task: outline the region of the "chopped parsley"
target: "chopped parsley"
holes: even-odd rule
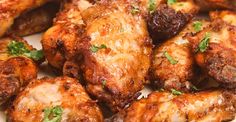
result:
[[[102,44],[99,46],[92,45],[90,48],[90,50],[94,53],[95,53],[100,49],[106,49],[107,48],[106,45]]]
[[[56,107],[48,108],[44,109],[44,115],[43,122],[60,122],[62,118],[63,109],[59,106],[54,106]]]
[[[196,21],[193,23],[193,27],[196,33],[197,32],[198,32],[202,30],[202,23],[200,21]]]
[[[105,88],[106,82],[106,80],[102,80],[102,87]]]
[[[191,86],[191,87],[193,90],[198,91],[199,90],[196,86],[192,85]]]
[[[201,41],[198,46],[198,50],[196,51],[205,52],[207,50],[209,43],[210,37],[210,33],[207,32],[204,37]]]
[[[175,95],[181,95],[182,93],[182,92],[175,89],[171,89],[172,94]]]
[[[154,0],[149,0],[148,7],[149,12],[152,13],[155,11],[156,7],[156,1]]]
[[[167,0],[167,4],[170,5],[171,5],[177,2],[177,0]]]
[[[38,60],[42,59],[44,57],[43,54],[42,50],[31,50],[27,49],[27,48],[23,42],[12,41],[8,44],[7,49],[8,47],[8,52],[10,55],[17,56],[25,56],[32,59],[37,61]]]
[[[168,51],[167,53],[165,50],[164,55],[168,60],[172,65],[173,63],[173,65],[178,63],[178,61],[177,61],[168,54]]]
[[[132,7],[131,10],[131,14],[135,15],[136,14],[140,12],[140,10],[137,6],[133,5],[130,7]]]

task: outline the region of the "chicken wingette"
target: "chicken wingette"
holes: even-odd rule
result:
[[[192,19],[197,13],[198,11],[198,6],[196,5],[195,4],[193,0],[179,0],[170,2],[169,0],[161,0],[163,1],[159,3],[161,4],[148,3],[151,4],[153,4],[154,7],[153,8],[150,4],[149,8],[149,12],[148,21],[147,21],[150,34],[151,38],[152,37],[154,44],[158,44],[178,34]],[[154,0],[149,0],[152,1]]]
[[[11,122],[103,122],[103,117],[101,112],[95,101],[91,100],[85,91],[83,87],[79,84],[77,80],[67,77],[58,77],[56,78],[44,78],[37,80],[32,81],[17,97],[13,103],[12,107],[9,108],[8,113],[8,121]]]
[[[52,25],[53,19],[56,15],[57,10],[58,12],[59,7],[59,3],[48,3],[40,7],[27,12],[22,14],[17,18],[14,20],[14,24],[9,28],[5,34],[5,35],[14,34],[20,36],[25,36],[40,32],[41,32],[47,29]]]
[[[0,3],[0,21],[1,25],[0,32],[0,37],[4,35],[4,34],[11,26],[14,22],[14,19],[18,17],[18,16],[24,12],[31,10],[40,6],[52,0],[1,0]]]
[[[133,103],[128,108],[107,120],[109,122],[197,122],[218,122],[229,121],[234,120],[236,109],[235,104],[236,106],[236,97],[234,91],[222,90],[208,90],[210,91],[205,91],[197,93],[191,94],[186,94],[182,93],[181,95],[176,93],[162,92],[154,92],[150,94],[147,98],[143,98]]]
[[[40,58],[43,58],[42,52],[34,49],[22,39],[17,37],[7,37],[0,40],[0,80],[1,78],[0,87],[0,103],[2,103],[18,93],[20,91],[33,79],[37,77],[37,73],[38,71],[36,63],[42,59]]]
[[[236,13],[224,11],[222,12],[211,13],[212,22],[210,26],[209,27],[204,29],[198,33],[190,39],[195,55],[195,58],[197,63],[209,76],[213,78],[217,81],[223,86],[227,87],[228,88],[235,88],[236,86],[236,31],[236,25],[235,21],[236,17]]]
[[[193,87],[191,81],[195,81],[199,74],[200,74],[194,60],[194,55],[192,51],[191,45],[189,41],[186,37],[189,35],[195,34],[204,28],[208,26],[209,22],[208,22],[204,20],[200,21],[193,21],[188,24],[178,35],[155,47],[154,52],[153,50],[152,63],[150,69],[150,78],[153,85],[158,88],[163,88],[169,90],[174,89],[184,91],[188,91],[192,89]]]

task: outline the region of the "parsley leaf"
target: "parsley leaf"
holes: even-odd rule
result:
[[[181,95],[182,93],[182,92],[175,89],[171,89],[172,94],[175,95]]]
[[[149,0],[148,7],[149,12],[152,13],[155,11],[156,7],[156,3],[155,2],[157,1],[153,0]]]
[[[196,21],[193,23],[193,27],[196,32],[198,32],[202,30],[202,23],[200,21]]]
[[[178,63],[178,61],[177,61],[171,57],[168,53],[168,51],[167,53],[165,50],[164,55],[168,60],[172,65],[173,63],[173,65]]]
[[[136,14],[140,12],[139,8],[136,6],[132,5],[131,8],[132,6],[131,10],[131,14],[135,15]]]
[[[60,122],[62,118],[63,109],[59,106],[56,106],[52,108],[48,108],[44,109],[44,115],[43,122]]]
[[[207,50],[209,43],[210,37],[210,33],[207,32],[204,37],[201,41],[198,46],[198,50],[197,51],[199,50],[201,52],[205,52]]]
[[[198,91],[199,90],[196,86],[192,85],[191,86],[191,87],[193,90]]]
[[[38,60],[42,59],[44,56],[42,50],[32,50],[32,51],[28,49],[27,48],[23,42],[12,41],[8,44],[7,49],[8,47],[8,52],[10,55],[17,56],[25,56],[32,59],[37,61]]]
[[[102,87],[104,88],[106,84],[106,80],[102,80]]]
[[[177,0],[167,0],[167,4],[170,5],[171,5],[177,2]]]
[[[103,44],[99,46],[92,45],[90,48],[90,50],[94,53],[95,53],[100,49],[106,49],[107,48],[106,45]]]

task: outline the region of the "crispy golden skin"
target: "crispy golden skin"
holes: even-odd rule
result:
[[[13,40],[18,41],[23,41],[29,49],[32,49],[33,48],[24,41],[19,38],[4,38],[0,40],[0,80],[1,78],[0,87],[0,103],[2,103],[9,99],[11,97],[15,95],[21,90],[33,79],[37,77],[37,73],[38,71],[37,67],[34,61],[28,58],[24,57],[18,57],[20,56],[14,57],[8,54],[7,49],[8,44]]]
[[[13,23],[15,18],[16,18],[21,14],[24,12],[28,11],[34,8],[36,8],[52,0],[1,0],[0,3],[0,21],[1,25],[0,32],[0,36],[4,35],[5,32],[10,28]]]
[[[6,35],[11,34],[16,34],[20,36],[25,36],[36,33],[44,31],[52,25],[53,19],[56,15],[56,13],[59,9],[59,4],[57,3],[49,3],[45,5],[42,5],[44,6],[32,10],[28,12],[22,14],[22,15],[15,19],[14,23],[11,27],[6,33]]]
[[[89,93],[90,93],[101,101],[106,102],[113,111],[119,110],[139,95],[139,91],[143,88],[143,84],[150,64],[150,57],[152,49],[152,45],[150,39],[148,35],[147,29],[144,18],[138,14],[133,15],[130,11],[131,4],[122,0],[120,1],[108,1],[104,3],[101,3],[89,8],[82,12],[82,17],[86,24],[86,28],[80,43],[78,43],[78,52],[84,56],[84,62],[81,66],[87,83],[87,89]],[[100,46],[102,45],[107,47],[100,49],[94,52],[94,46]]]
[[[224,86],[230,88],[235,88],[236,86],[236,26],[234,26],[236,23],[233,21],[236,16],[236,14],[233,16],[232,12],[229,16],[227,15],[223,16],[223,13],[219,14],[213,14],[215,15],[212,19],[212,23],[210,27],[205,29],[190,39],[192,43],[193,50],[195,50],[196,54],[195,53],[195,58],[198,65],[202,67],[207,74],[212,77]],[[210,34],[210,38],[206,47],[207,47],[205,51],[201,52],[200,51],[196,52],[199,49],[200,42],[206,37],[206,33]]]
[[[203,11],[215,10],[218,9],[218,10],[221,9],[227,9],[236,10],[236,3],[235,5],[236,0],[195,0],[198,5],[200,6],[200,10]]]
[[[11,122],[42,122],[45,116],[44,110],[49,107],[61,106],[62,110],[62,117],[61,122],[80,122],[84,121],[93,122],[103,122],[103,117],[101,112],[95,101],[92,101],[87,94],[82,86],[77,82],[80,82],[76,80],[68,77],[58,77],[56,78],[45,78],[33,81],[18,95],[16,99],[13,103],[13,106],[9,109],[8,114],[8,120]]]
[[[85,0],[74,0],[66,2],[63,5],[62,11],[60,11],[56,18],[52,27],[46,31],[41,42],[42,42],[43,50],[48,61],[50,65],[60,70],[65,69],[65,73],[69,75],[67,72],[67,67],[70,67],[70,60],[74,60],[73,59],[75,55],[76,45],[78,38],[80,38],[82,32],[79,31],[83,29],[81,29],[84,25],[84,23],[80,14],[83,10],[92,5],[92,4]],[[73,73],[73,75],[78,75],[78,73]],[[63,67],[66,63],[65,68],[63,68]]]
[[[159,43],[176,35],[185,27],[198,11],[198,5],[197,7],[193,1],[194,0],[181,0],[169,5],[168,6],[167,1],[166,1],[158,5],[156,5],[156,10],[148,16],[148,26],[150,34],[151,38],[152,37],[154,44],[159,44]]]
[[[155,92],[151,93],[148,97],[137,101],[131,104],[131,106],[122,112],[119,113],[107,121],[116,122],[164,122],[162,121],[169,122],[188,122],[192,121],[203,122],[217,122],[228,121],[233,120],[235,115],[236,109],[235,107],[236,103],[236,97],[234,92],[226,90],[210,90],[192,94],[183,94],[179,96],[176,96],[170,93],[166,92]]]

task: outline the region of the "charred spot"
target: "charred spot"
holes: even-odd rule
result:
[[[70,89],[70,83],[67,83],[67,82],[63,84],[63,86],[66,91]]]
[[[57,48],[57,51],[58,49],[60,53],[64,54],[65,50],[64,52],[64,44],[63,40],[59,40],[61,39],[57,40],[56,44]]]
[[[168,6],[163,4],[158,7],[155,12],[149,15],[148,20],[148,29],[151,37],[152,37],[154,45],[155,44],[157,44],[161,42],[178,34],[188,22],[192,17],[190,14],[186,14],[179,11],[176,11]]]

